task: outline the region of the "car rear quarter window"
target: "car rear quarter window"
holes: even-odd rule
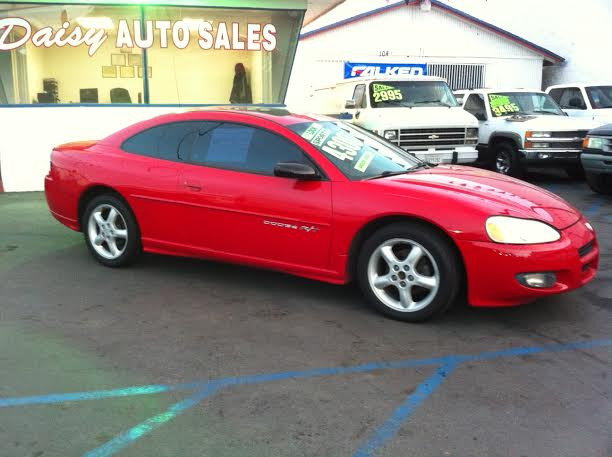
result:
[[[273,176],[275,166],[280,162],[297,162],[312,165],[300,148],[287,139],[275,133],[261,129],[239,124],[224,123],[203,135],[199,135],[194,141],[191,152],[190,161],[195,164],[225,169]]]
[[[189,147],[199,132],[206,127],[207,123],[200,121],[188,121],[184,122],[170,123],[154,127],[141,132],[127,139],[122,145],[122,149],[127,152],[171,161],[183,160],[186,158]]]

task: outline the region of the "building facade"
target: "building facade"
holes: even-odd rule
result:
[[[464,89],[478,87],[518,87],[540,89],[542,84],[542,71],[544,66],[560,64],[565,59],[553,52],[498,27],[436,0],[388,1],[375,0],[368,3],[369,9],[363,10],[364,3],[349,0],[304,29],[301,35],[287,98],[287,104],[304,109],[308,108],[308,95],[315,89],[333,84],[339,80],[354,76],[347,72],[348,67],[357,64],[367,64],[384,72],[405,65],[424,68],[423,74],[445,77],[453,89]]]

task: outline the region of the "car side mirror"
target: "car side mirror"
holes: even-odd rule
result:
[[[320,180],[321,178],[318,172],[312,166],[297,162],[279,162],[274,169],[274,176],[309,181],[313,181]]]
[[[357,107],[355,100],[347,100],[345,104],[345,109],[356,109]]]

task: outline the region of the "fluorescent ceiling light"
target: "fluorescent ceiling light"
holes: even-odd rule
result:
[[[75,20],[82,26],[89,29],[114,29],[115,27],[113,22],[110,18],[106,17],[79,17]]]

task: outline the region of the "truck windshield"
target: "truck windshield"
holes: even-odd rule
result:
[[[596,109],[612,108],[612,86],[593,86],[585,88],[590,101],[593,108]]]
[[[531,114],[540,115],[559,115],[563,117],[564,113],[556,103],[548,94],[537,92],[504,92],[502,93],[492,93],[488,94],[488,99],[493,117],[509,116],[517,114],[527,115]]]
[[[343,122],[325,121],[318,121],[314,122],[307,122],[290,125],[288,128],[308,141],[328,159],[350,180],[362,180],[402,173],[427,166],[427,165],[398,147],[375,135],[357,127]]]
[[[459,105],[447,84],[443,81],[379,81],[371,83],[369,91],[371,106],[375,108],[406,107],[439,106],[454,107]]]

